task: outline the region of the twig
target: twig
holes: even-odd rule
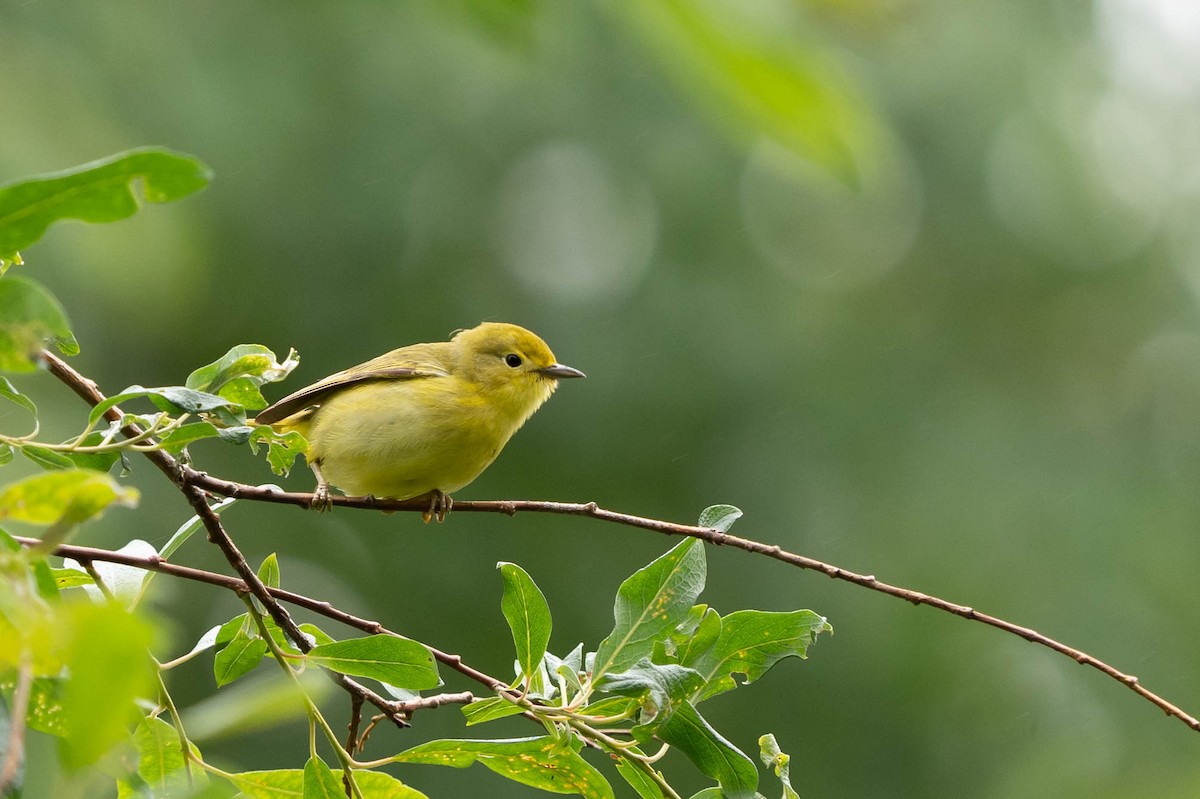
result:
[[[456,501],[454,512],[488,512],[515,516],[519,511],[581,516],[670,535],[690,536],[720,546],[728,546],[772,558],[802,569],[811,570],[919,605],[925,605],[957,616],[989,625],[1069,657],[1118,681],[1177,720],[1200,732],[1200,720],[1140,684],[1138,679],[1081,650],[1071,647],[1034,630],[935,596],[879,581],[872,575],[862,574],[784,550],[777,545],[769,545],[709,528],[681,524],[612,511],[599,507],[595,502],[577,503],[526,500],[522,501]],[[191,488],[241,499],[310,507],[314,497],[309,493],[286,492],[223,480],[183,466],[178,471],[180,482]],[[383,500],[370,497],[350,497],[332,496],[330,500],[334,506],[387,511],[428,511],[428,502],[420,500]],[[93,385],[51,353],[43,351],[43,357],[51,371],[93,405],[103,397]],[[153,461],[159,455],[173,461],[164,452],[145,453]]]
[[[347,727],[348,734],[346,743],[344,748],[351,755],[355,754],[357,747],[358,735],[362,717],[362,707],[363,701],[361,697],[355,696],[351,696],[351,712]]]
[[[111,562],[221,587],[242,595],[248,593],[247,585],[239,578],[172,563],[156,555],[142,556],[91,547],[63,544],[54,550],[53,555],[71,558],[82,564],[94,561]],[[330,603],[280,588],[267,587],[267,591],[276,600],[307,609],[353,628],[372,634],[399,635],[378,622],[362,618],[333,607]],[[506,683],[463,662],[461,656],[427,646],[438,661],[493,691],[508,691]],[[380,708],[390,715],[404,715],[425,706],[435,707],[427,702],[437,697],[407,702],[381,700],[385,706]],[[40,543],[40,539],[17,536],[12,538],[24,546],[31,547]]]
[[[935,596],[880,581],[872,575],[865,575],[763,543],[708,528],[680,524],[608,510],[593,502],[583,503],[520,500],[516,501],[455,501],[454,512],[486,512],[515,516],[519,511],[580,516],[661,533],[698,538],[714,545],[731,547],[772,558],[802,569],[818,571],[832,578],[853,583],[862,587],[989,625],[1064,655],[1083,665],[1089,666],[1116,680],[1159,708],[1167,715],[1178,719],[1194,730],[1200,731],[1200,721],[1164,698],[1142,686],[1136,676],[1123,672],[1094,656],[1051,638],[1037,631]],[[307,508],[312,501],[312,494],[278,491],[270,488],[246,485],[198,474],[193,485],[214,493],[248,500],[297,505]],[[428,502],[408,500],[398,501],[359,497],[332,496],[334,506],[391,511],[427,511]]]
[[[312,648],[312,644],[255,573],[224,529],[219,517],[208,504],[207,495],[193,483],[200,473],[161,450],[143,451],[144,456],[177,485],[205,527],[210,541],[217,545],[244,583],[243,590],[258,599],[273,619],[303,653]],[[48,350],[42,350],[40,356],[48,370],[88,403],[95,406],[106,399],[95,383],[86,378]],[[362,697],[380,709],[398,727],[408,726],[402,717],[391,709],[392,702],[345,675],[325,669],[332,680],[346,691]],[[115,406],[105,412],[104,417],[119,424],[123,419],[124,413]],[[124,435],[135,439],[143,433],[136,425],[126,425],[121,428]]]
[[[398,709],[403,713],[410,714],[420,709],[435,708],[448,704],[469,704],[475,701],[475,696],[469,692],[460,692],[456,693],[445,693],[406,701],[398,703]]]

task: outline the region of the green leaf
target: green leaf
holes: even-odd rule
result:
[[[37,677],[31,683],[29,704],[26,714],[26,723],[28,728],[63,738],[67,732],[63,709],[62,698],[65,688],[66,679],[55,677]],[[0,692],[10,696],[13,685],[9,683],[0,685]]]
[[[57,582],[50,567],[43,558],[34,558],[30,565],[38,595],[43,599],[50,600],[56,600],[60,598],[60,594]]]
[[[229,779],[242,792],[238,796],[247,799],[304,799],[306,770],[288,769],[284,770],[247,772],[228,775]],[[354,777],[367,799],[428,799],[423,793],[405,785],[395,778],[385,773],[376,771],[353,771]],[[330,770],[333,776],[341,791],[342,770]],[[340,796],[345,796],[343,791]]]
[[[313,755],[308,759],[303,772],[303,793],[304,799],[345,799],[346,793],[340,780],[330,769],[320,757]]]
[[[724,504],[708,506],[701,513],[699,517],[698,526],[723,532],[728,532],[734,522],[742,516],[743,512],[735,506]]]
[[[303,623],[298,626],[300,630],[313,638],[314,642],[314,646],[333,643],[334,639],[314,624],[310,623]]]
[[[583,689],[579,673],[581,668],[582,650],[582,645],[578,645],[565,659],[560,659],[548,652],[544,657],[544,668],[551,674],[562,678],[568,692],[577,692]]]
[[[461,707],[461,711],[465,718],[467,727],[506,717],[519,714],[523,711],[520,706],[502,697],[492,697],[478,700]]]
[[[198,766],[192,764],[190,782],[185,764],[178,732],[173,726],[158,718],[145,717],[141,720],[135,729],[133,737],[138,756],[137,773],[146,784],[153,789],[155,797],[179,794],[188,795],[192,784],[203,785],[208,782],[207,774]],[[189,743],[189,750],[196,758],[200,758],[199,750]]]
[[[264,624],[272,641],[282,650],[298,654],[303,654],[299,648],[273,619],[268,616],[264,618]],[[328,643],[334,640],[321,632],[320,637],[312,636],[317,639],[316,643]],[[251,633],[254,636],[260,635],[256,624]],[[313,625],[300,625],[302,632],[306,626],[311,629]]]
[[[276,553],[271,553],[262,563],[257,573],[259,580],[269,587],[276,588],[280,587],[280,571]]]
[[[0,493],[0,519],[9,519],[49,527],[43,538],[42,549],[57,546],[75,526],[99,514],[110,505],[135,506],[138,498],[136,489],[123,487],[107,474],[89,470],[76,469],[38,474],[7,486]]]
[[[98,514],[111,504],[135,505],[138,495],[135,489],[123,487],[105,473],[86,470],[67,470],[36,475],[6,486],[0,493],[0,519],[10,519],[38,525],[48,525],[61,521],[66,514],[78,522]]]
[[[147,623],[114,604],[71,603],[62,618],[67,646],[65,661],[71,677],[65,684],[62,701],[66,735],[62,749],[62,761],[71,770],[93,763],[115,745],[127,737],[127,725],[137,715],[134,700],[152,691],[153,673],[148,648],[153,641],[154,631]]]
[[[706,788],[692,795],[689,799],[725,799],[725,795],[719,787],[709,787],[711,788]],[[760,796],[756,793],[756,799]]]
[[[677,625],[687,614],[705,584],[706,565],[703,547],[697,539],[687,539],[630,577],[620,586],[614,608],[615,628],[600,644],[593,662],[593,678],[597,679],[607,673],[624,670],[652,652],[656,641]]]
[[[429,649],[418,642],[398,636],[380,634],[319,645],[313,648],[307,655],[309,662],[346,674],[374,679],[407,689],[423,690],[437,687],[441,682],[433,656]]]
[[[610,6],[628,21],[679,84],[719,124],[737,139],[752,140],[764,135],[853,184],[877,156],[880,125],[863,94],[832,52],[822,52],[812,40],[803,45],[787,37],[743,25],[729,25],[707,5],[680,0],[652,0]]]
[[[502,562],[497,564],[501,572],[503,581],[502,611],[512,633],[518,662],[527,685],[532,681],[535,671],[542,661],[551,634],[552,622],[547,601],[528,573],[515,564]]]
[[[72,459],[61,452],[33,444],[28,444],[20,447],[22,455],[43,469],[49,471],[75,469],[76,465]]]
[[[0,442],[0,466],[10,463],[14,457],[13,449],[9,444]]]
[[[196,370],[189,375],[186,382],[188,388],[217,394],[237,403],[248,410],[260,410],[268,406],[259,389],[263,384],[284,380],[299,363],[298,356],[293,349],[282,363],[278,362],[273,351],[261,345],[251,344],[235,346],[219,359]]]
[[[654,725],[660,724],[668,718],[676,706],[687,701],[688,697],[701,688],[705,682],[704,678],[692,669],[673,664],[662,665],[651,663],[648,658],[643,658],[625,671],[607,674],[597,684],[597,689],[605,692],[642,698],[642,711],[641,722],[634,730],[635,739],[645,742],[653,733]]]
[[[575,672],[574,682],[578,682],[578,673],[583,671],[583,644],[579,642],[561,661],[561,668]]]
[[[92,577],[85,572],[72,568],[57,568],[51,570],[51,575],[59,589],[66,589],[86,585],[94,585],[94,581]]]
[[[33,417],[35,423],[34,428],[35,434],[37,429],[37,418],[38,418],[36,406],[30,398],[22,393],[6,378],[0,376],[0,398],[6,399],[10,401],[29,412]]]
[[[161,439],[162,448],[171,454],[176,454],[195,441],[221,436],[221,429],[206,421],[184,424],[173,430],[166,436]]]
[[[678,663],[690,663],[702,652],[707,651],[718,638],[722,629],[720,616],[715,610],[704,605],[700,605],[693,608],[702,610],[699,620],[689,634],[683,624],[672,636],[672,641]]]
[[[274,474],[287,476],[296,458],[307,450],[308,443],[300,433],[294,430],[286,433],[279,433],[269,426],[264,425],[255,427],[248,440],[252,452],[258,454],[260,443],[267,443],[267,460]]]
[[[242,613],[220,625],[214,640],[215,645],[222,646],[233,640],[240,632],[249,637],[259,637],[257,627],[251,621],[248,613]]]
[[[395,756],[396,762],[419,763],[464,768],[478,762],[500,775],[519,783],[553,793],[574,794],[597,799],[613,799],[612,788],[598,771],[579,756],[577,749],[579,742],[569,744],[553,736],[533,738],[493,740],[436,740],[414,747]]]
[[[89,469],[101,472],[107,472],[121,457],[121,452],[117,450],[97,452],[61,451],[47,452],[58,463],[60,458],[65,465],[61,467],[56,464],[42,463],[43,468],[76,468]],[[83,446],[94,446],[100,444],[106,435],[103,431],[92,431],[79,443]],[[32,460],[37,460],[27,451],[30,447],[26,447],[24,454]]]
[[[616,761],[616,767],[618,772],[624,779],[638,794],[641,799],[664,799],[664,795],[659,785],[647,774],[626,757],[619,757]]]
[[[591,717],[627,715],[640,704],[636,698],[627,696],[610,696],[588,704],[580,712]]]
[[[0,281],[0,371],[17,372],[31,372],[38,368],[37,353],[49,342],[65,355],[76,355],[79,350],[64,310],[56,298],[38,283],[23,277],[9,276]],[[0,238],[3,238],[2,222],[0,224]]]
[[[758,774],[753,762],[744,754],[714,730],[692,705],[686,703],[679,706],[671,716],[657,731],[657,736],[686,755],[702,773],[717,780],[728,799],[748,799],[753,796],[758,782]]]
[[[737,687],[733,674],[744,674],[743,684],[748,684],[759,678],[782,659],[789,657],[805,658],[808,647],[819,633],[833,630],[824,618],[808,610],[785,612],[772,612],[756,610],[735,611],[722,618],[720,634],[713,645],[703,650],[693,649],[681,663],[698,671],[707,683],[693,701],[698,702]]]
[[[791,785],[790,776],[789,756],[781,751],[773,734],[767,734],[759,737],[760,753],[760,758],[764,765],[773,769],[776,775],[781,781],[783,788],[782,799],[800,799],[798,794]]]
[[[239,406],[220,396],[198,391],[184,387],[174,386],[150,388],[135,385],[127,388],[118,394],[107,398],[93,407],[88,419],[89,423],[96,424],[108,410],[117,405],[136,399],[146,398],[161,410],[171,413],[181,413],[198,414],[222,411],[237,416],[244,422],[244,414]]]
[[[52,223],[64,219],[77,219],[88,222],[111,222],[131,216],[140,206],[132,185],[139,181],[145,201],[159,203],[176,200],[205,187],[211,178],[211,170],[197,159],[162,148],[148,147],[128,151],[59,172],[45,174],[0,186],[0,258],[9,259],[19,250],[26,248],[38,240]]]
[[[62,711],[62,695],[66,680],[58,677],[35,677],[30,684],[30,695],[26,715],[26,728],[60,737],[66,736],[66,729]],[[11,697],[15,688],[16,680],[16,670],[9,670],[0,677],[0,697]]]
[[[218,429],[218,435],[220,439],[226,443],[237,445],[246,444],[255,428],[248,425],[239,425],[232,427],[224,427]]]
[[[254,669],[262,660],[268,650],[268,643],[260,637],[251,637],[240,628],[229,643],[216,654],[214,661],[214,675],[218,687],[226,685]]]

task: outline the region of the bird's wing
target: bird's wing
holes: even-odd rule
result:
[[[449,376],[443,355],[435,345],[412,345],[385,354],[369,361],[334,374],[287,396],[260,412],[254,421],[259,424],[273,424],[296,414],[308,408],[319,405],[328,397],[350,386],[372,381],[389,380],[402,380],[445,377]]]

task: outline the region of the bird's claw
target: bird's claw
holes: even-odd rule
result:
[[[320,512],[329,512],[332,508],[332,502],[329,490],[329,485],[326,483],[319,483],[315,489],[309,505],[310,509]]]
[[[453,501],[451,497],[438,489],[434,489],[430,494],[430,505],[428,509],[422,513],[422,521],[427,524],[435,518],[438,523],[442,523],[452,507]]]

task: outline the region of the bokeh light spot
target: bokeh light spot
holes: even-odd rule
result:
[[[741,211],[750,239],[763,258],[782,275],[806,287],[834,291],[851,289],[875,282],[890,271],[907,253],[918,230],[922,207],[920,181],[908,160],[897,152],[855,188],[841,182],[827,172],[764,139],[750,154],[742,176],[740,191]]]
[[[553,143],[542,146],[513,165],[503,181],[496,198],[494,240],[504,266],[531,291],[552,296],[563,301],[588,302],[612,299],[630,294],[646,273],[657,232],[657,209],[648,187],[635,179],[621,175],[590,149],[576,143]]]

